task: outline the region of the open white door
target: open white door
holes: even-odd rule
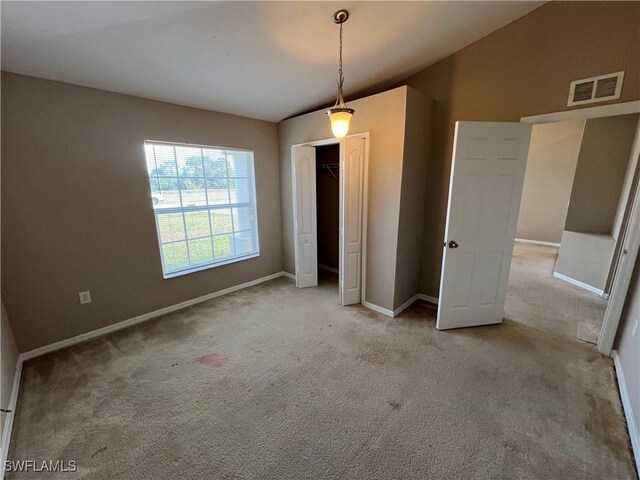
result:
[[[297,146],[292,148],[293,164],[294,192],[294,219],[296,286],[300,288],[318,286],[317,262],[317,236],[316,213],[316,195],[315,148],[306,146]]]
[[[342,305],[356,304],[361,302],[362,283],[363,223],[363,201],[365,158],[365,138],[354,136],[344,138],[341,150],[340,169],[341,200],[340,211],[340,263],[339,274],[340,296]]]
[[[439,299],[437,319],[437,329],[445,329],[502,323],[510,268],[531,132],[531,125],[521,123],[467,122],[457,122],[455,134]]]

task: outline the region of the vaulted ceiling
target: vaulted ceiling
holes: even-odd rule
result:
[[[352,15],[344,27],[345,95],[349,98],[360,92],[387,87],[458,50],[535,9],[545,2],[514,1],[480,2],[91,2],[6,2],[1,3],[2,25],[2,70],[195,107],[271,121],[278,121],[301,112],[332,104],[335,94],[338,48],[338,27],[332,21],[333,11],[346,7]]]

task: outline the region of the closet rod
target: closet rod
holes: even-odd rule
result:
[[[339,184],[339,180],[338,178],[333,171],[334,167],[335,169],[339,168],[339,163],[334,163],[330,164],[323,164],[317,165],[317,168],[321,170],[326,170]]]
[[[332,163],[328,164],[320,164],[319,163],[318,168],[323,169],[330,169],[339,168],[339,163]]]

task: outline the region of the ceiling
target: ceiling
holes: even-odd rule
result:
[[[333,11],[346,7],[352,15],[344,27],[344,58],[345,96],[349,99],[363,92],[386,88],[522,16],[544,3],[524,1],[420,2],[33,2],[3,2],[1,6],[1,57],[3,70],[178,104],[272,121],[278,121],[302,112],[332,104],[335,97],[338,51],[338,27],[332,21]]]

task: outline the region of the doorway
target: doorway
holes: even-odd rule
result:
[[[456,126],[443,257],[437,327],[442,329],[502,322],[512,256],[532,125],[556,121],[582,119],[587,121],[613,116],[640,113],[640,101],[620,104],[524,118],[521,123],[479,122],[458,122]],[[567,229],[568,223],[585,225],[599,215],[594,214],[603,208],[616,211],[608,219],[611,232],[577,232],[595,237],[610,234],[609,256],[605,258],[604,279],[596,293],[624,299],[630,275],[629,265],[633,265],[639,232],[628,226],[639,217],[637,159],[640,149],[640,128],[637,124],[631,130],[631,156],[628,150],[622,176],[617,173],[618,196],[606,201],[598,200],[598,189],[611,180],[610,176],[595,173],[590,166],[585,175],[574,174],[574,183],[583,183],[584,178],[597,180],[590,188],[580,187],[586,194],[586,200],[578,201],[575,192],[581,190],[572,185],[567,216],[560,244],[570,242],[574,232]],[[598,350],[609,355],[621,308],[618,302],[606,306],[603,325],[598,341]],[[577,255],[579,267],[589,266],[590,252]],[[555,280],[562,277],[562,264],[554,264]],[[558,247],[552,241],[541,247]],[[617,271],[624,273],[623,278],[618,278]]]
[[[339,178],[340,172],[339,168],[340,162],[340,144],[331,144],[316,147],[316,199],[318,250],[317,260],[319,276],[335,277],[336,284],[339,272],[339,245],[340,241],[339,226],[340,182]]]
[[[339,141],[335,139],[324,140],[293,146],[292,153],[296,287],[301,288],[318,286],[318,270],[337,271],[339,300],[342,305],[361,303],[366,283],[363,271],[366,261],[366,223],[368,152],[369,134],[352,134]],[[335,249],[335,210],[330,206],[335,204],[335,185],[337,181],[338,203],[337,253]],[[326,240],[326,244],[319,246],[319,238]],[[336,149],[338,154],[336,163]]]
[[[533,125],[519,216],[505,311],[506,317],[530,326],[594,344],[598,341],[619,255],[625,215],[629,201],[629,191],[635,172],[635,164],[632,149],[639,118],[638,113],[587,119],[583,118]]]

